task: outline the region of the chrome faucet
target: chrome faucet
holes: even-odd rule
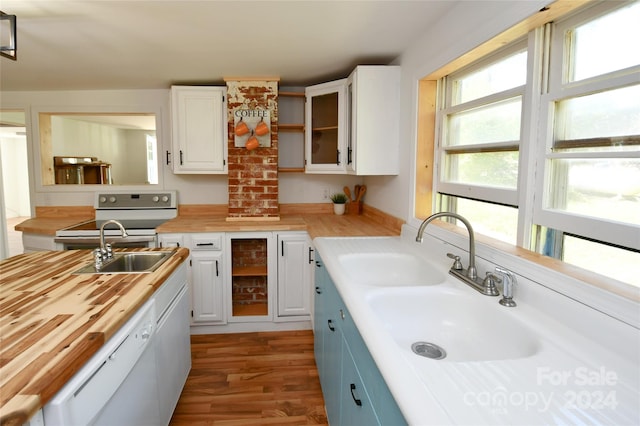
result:
[[[113,256],[111,245],[105,242],[105,237],[104,232],[105,226],[109,224],[113,224],[117,225],[120,229],[122,237],[124,238],[128,237],[126,230],[120,222],[116,220],[108,220],[102,224],[100,228],[100,248],[95,249],[94,252],[95,269],[97,270],[101,269],[103,262],[104,262],[112,258]]]
[[[459,256],[451,254],[446,255],[454,259],[454,263],[449,272],[453,275],[484,295],[495,296],[499,295],[494,279],[488,274],[485,279],[478,278],[477,271],[475,264],[475,240],[473,228],[467,219],[455,213],[449,212],[440,212],[432,215],[425,219],[420,226],[416,238],[416,242],[422,242],[424,231],[427,225],[437,218],[446,217],[452,217],[461,221],[467,229],[469,237],[469,267],[465,270],[462,266]]]
[[[504,283],[503,292],[503,297],[499,301],[500,304],[507,307],[513,307],[517,306],[516,302],[513,299],[513,293],[514,287],[517,283],[517,280],[515,274],[509,270],[506,269],[499,266],[495,266],[495,272],[503,276],[502,281]]]

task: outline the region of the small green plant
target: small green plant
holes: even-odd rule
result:
[[[343,193],[336,193],[332,195],[331,194],[330,200],[335,204],[345,204],[348,200],[347,196]]]

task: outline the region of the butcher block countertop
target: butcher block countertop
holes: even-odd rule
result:
[[[92,262],[91,250],[47,251],[18,255],[0,262],[0,425],[21,425],[50,400],[62,387],[139,308],[188,256],[189,250],[178,247],[173,255],[154,272],[139,274],[71,274],[76,270]],[[144,251],[160,249],[135,249]]]
[[[399,235],[399,231],[387,227],[365,216],[348,215],[338,216],[334,215],[310,214],[311,215],[296,216],[282,215],[278,221],[226,221],[225,217],[178,217],[162,224],[155,230],[159,233],[219,232],[268,231],[307,231],[311,238],[334,236],[386,236]]]
[[[331,203],[320,204],[289,204],[281,205],[281,214],[279,220],[227,220],[226,206],[218,205],[194,205],[180,206],[178,218],[167,221],[155,230],[159,233],[231,232],[258,231],[307,231],[311,238],[339,236],[400,236],[402,221],[365,204],[362,215],[333,215]],[[57,230],[91,219],[84,217],[80,220],[64,215],[69,212],[63,207],[58,207],[44,217],[36,216],[17,225],[14,229],[27,233],[54,236]]]

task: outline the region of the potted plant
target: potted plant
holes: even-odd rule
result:
[[[333,203],[334,208],[334,212],[336,215],[340,215],[344,214],[345,210],[345,205],[348,200],[347,196],[343,193],[336,193],[330,196],[330,198]]]

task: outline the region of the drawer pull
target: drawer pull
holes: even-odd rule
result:
[[[351,395],[353,400],[357,406],[362,406],[362,402],[361,400],[356,398],[354,394],[355,388],[356,390],[356,385],[352,383],[350,385],[350,389]]]
[[[328,321],[328,328],[333,332],[335,331],[335,327],[333,326],[333,322],[330,318]]]

